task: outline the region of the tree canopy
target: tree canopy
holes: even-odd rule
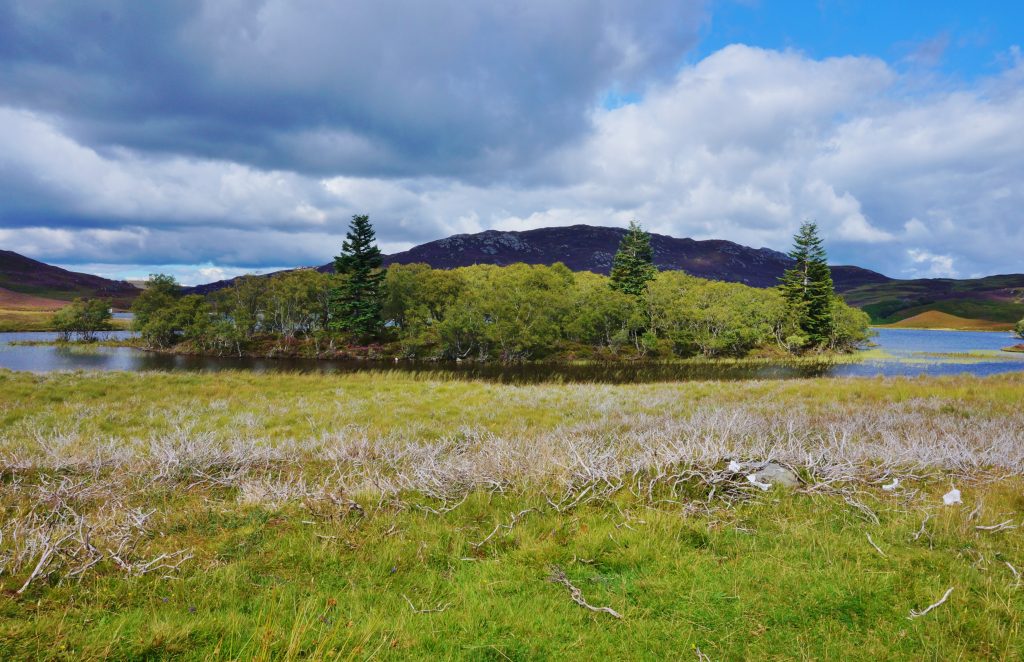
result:
[[[655,278],[657,270],[653,263],[653,252],[650,242],[650,235],[642,229],[636,221],[631,221],[627,232],[622,239],[614,257],[610,277],[610,284],[613,289],[635,296],[641,295],[649,282]]]
[[[97,332],[109,330],[112,316],[109,302],[99,299],[87,299],[77,298],[70,304],[62,308],[55,313],[53,319],[53,324],[60,338],[65,341],[70,340],[75,337],[79,340],[88,342],[95,341]]]
[[[383,327],[382,313],[383,299],[382,286],[385,274],[381,271],[382,255],[376,243],[374,230],[367,215],[355,215],[352,219],[340,254],[334,261],[336,272],[343,277],[334,290],[331,311],[331,325],[334,329],[350,333],[362,339],[372,339],[378,337]]]
[[[802,337],[794,339],[796,343],[815,348],[822,348],[831,345],[834,335],[833,301],[836,297],[827,256],[815,222],[808,221],[803,223],[794,238],[794,246],[789,255],[795,262],[792,268],[786,270],[781,280],[780,288],[794,315],[798,321]]]
[[[480,265],[443,271],[424,264],[393,265],[386,269],[379,338],[389,355],[420,359],[467,359],[512,362],[556,357],[741,357],[756,352],[779,354],[795,349],[788,340],[803,333],[782,291],[700,279],[675,270],[658,273],[638,296],[610,288],[610,278],[588,272],[574,273],[563,265],[519,265]],[[331,293],[344,286],[347,275],[298,270],[262,277],[246,277],[207,297],[177,295],[177,288],[158,285],[138,300],[136,323],[147,343],[157,347],[185,343],[190,350],[225,354],[255,351],[270,354],[293,352],[311,356],[333,356],[346,351],[351,334],[334,330]],[[834,322],[829,346],[839,349],[851,348],[866,338],[867,316],[835,298],[831,302]],[[158,299],[162,302],[159,314],[149,310]]]

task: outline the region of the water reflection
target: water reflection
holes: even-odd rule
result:
[[[75,370],[126,371],[200,371],[243,370],[257,372],[302,372],[331,374],[365,371],[393,371],[441,379],[475,379],[513,383],[561,382],[567,383],[590,382],[615,383],[703,380],[785,379],[815,377],[900,376],[959,374],[986,375],[1024,370],[1024,356],[1011,354],[971,357],[970,352],[991,352],[1014,342],[1009,334],[881,329],[875,340],[879,349],[891,358],[865,360],[858,363],[828,363],[786,362],[764,363],[691,363],[550,365],[538,364],[505,366],[492,364],[412,362],[333,361],[304,359],[263,359],[228,357],[202,357],[160,354],[122,347],[82,346],[31,346],[9,345],[14,340],[53,340],[55,333],[0,333],[0,368],[23,371],[44,372]],[[131,336],[129,332],[110,332],[106,337],[121,338]]]

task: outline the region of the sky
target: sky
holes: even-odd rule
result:
[[[653,232],[785,250],[802,220],[818,222],[833,264],[857,264],[898,278],[959,277],[1024,272],[1024,2],[730,0],[502,0],[376,0],[370,4],[321,0],[0,0],[0,247],[68,268],[124,279],[169,272],[186,284],[329,261],[339,250],[351,215],[369,213],[385,253],[459,233],[578,224],[625,226],[634,218]]]

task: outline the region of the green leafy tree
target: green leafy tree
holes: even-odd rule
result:
[[[636,221],[632,221],[626,234],[621,241],[613,261],[611,272],[611,288],[635,296],[640,296],[644,291],[648,282],[655,278],[657,270],[653,263],[653,251],[650,244],[650,235],[642,229]]]
[[[1024,318],[1016,324],[1015,328],[1015,332],[1018,337],[1024,339]]]
[[[642,333],[642,322],[639,303],[636,297],[617,290],[609,290],[607,278],[590,272],[575,273],[576,285],[573,292],[572,305],[566,324],[566,333],[571,340],[585,344],[615,348],[633,341],[637,333]]]
[[[139,333],[146,344],[151,347],[168,347],[175,343],[177,336],[174,322],[175,312],[174,308],[179,294],[179,287],[173,275],[152,274],[147,282],[143,291],[132,304],[133,320],[133,328]]]
[[[100,299],[79,299],[74,300],[71,304],[60,309],[53,317],[53,324],[62,340],[69,341],[75,336],[83,342],[91,342],[96,340],[96,332],[110,330],[110,321],[112,317],[108,302]]]
[[[789,255],[796,262],[782,277],[780,287],[799,324],[806,346],[820,348],[829,345],[832,339],[834,326],[833,311],[834,288],[825,250],[815,222],[803,222],[794,239],[794,247]]]
[[[870,318],[867,313],[846,304],[841,297],[835,296],[832,303],[833,328],[830,343],[831,350],[852,350],[866,342],[869,338],[870,328]]]
[[[382,311],[384,274],[381,270],[382,254],[376,244],[375,233],[367,215],[354,215],[340,254],[335,259],[335,270],[345,278],[334,292],[331,324],[334,329],[347,332],[364,339],[374,338],[380,335],[383,325]]]

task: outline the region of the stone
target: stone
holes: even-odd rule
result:
[[[799,477],[791,470],[776,463],[770,462],[764,464],[749,476],[751,479],[755,479],[757,482],[771,484],[789,488],[798,487],[801,483]]]

